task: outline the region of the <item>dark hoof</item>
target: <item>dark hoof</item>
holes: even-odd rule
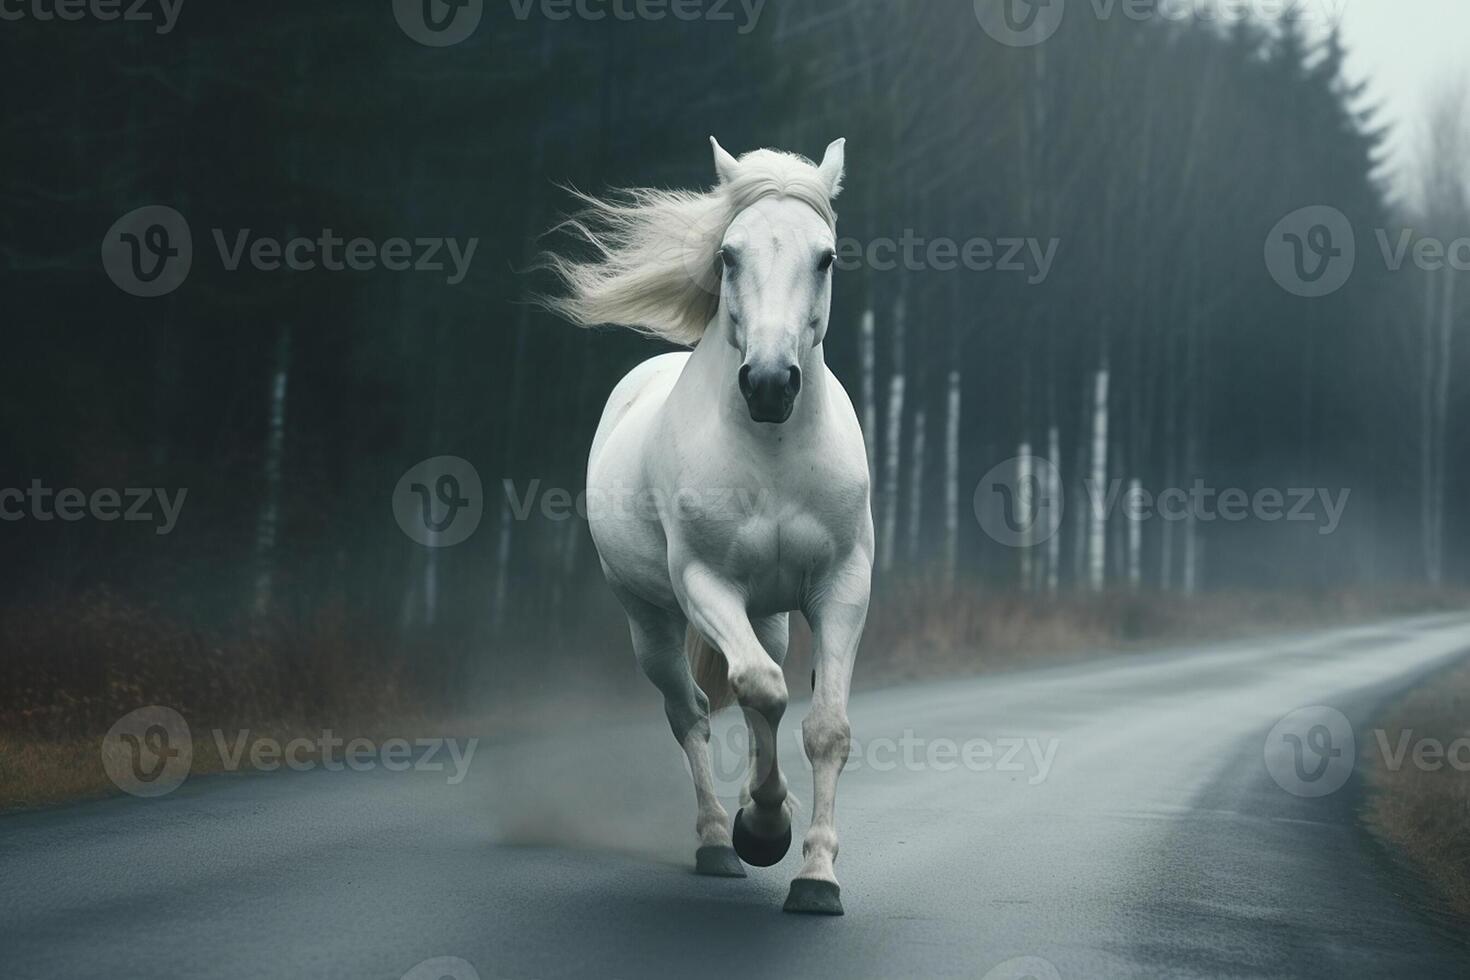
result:
[[[696,873],[704,875],[733,878],[745,878],[746,873],[734,849],[728,846],[700,846],[696,853]]]
[[[758,867],[768,867],[776,864],[783,858],[789,849],[792,841],[792,835],[789,823],[782,836],[775,838],[763,838],[750,833],[745,827],[741,818],[743,814],[743,807],[736,815],[733,825],[733,841],[734,849],[744,863]]]
[[[788,913],[840,916],[845,913],[840,898],[840,888],[836,883],[818,879],[798,878],[792,881],[784,909]]]

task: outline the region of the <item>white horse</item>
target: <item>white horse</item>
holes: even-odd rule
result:
[[[743,864],[773,866],[790,848],[792,808],[777,760],[777,730],[788,701],[783,671],[791,610],[805,615],[815,635],[812,709],[802,724],[804,747],[814,771],[814,795],[802,869],[790,885],[786,911],[841,915],[834,808],[838,777],[849,755],[848,688],[869,602],[874,541],[865,446],[850,398],[823,361],[836,242],[834,206],[844,172],[844,140],[831,143],[820,166],[794,155],[761,149],[736,160],[711,137],[719,183],[707,193],[632,190],[615,202],[579,195],[589,212],[567,224],[593,245],[596,258],[583,262],[549,256],[567,292],[549,304],[578,325],[619,324],[694,348],[647,359],[621,380],[607,402],[591,449],[587,479],[591,529],[607,580],[626,611],[639,666],[664,695],[667,718],[689,761],[698,802],[696,869],[703,874],[744,877]],[[709,713],[734,696],[753,736],[751,775],[733,824],[716,795],[711,771]]]

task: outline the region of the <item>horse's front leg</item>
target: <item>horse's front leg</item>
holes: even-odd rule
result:
[[[791,816],[786,784],[777,760],[777,731],[789,698],[782,669],[769,653],[750,621],[742,592],[706,568],[693,565],[683,573],[685,611],[692,625],[726,657],[730,687],[746,718],[752,745],[752,775],[749,783],[750,805],[737,812],[733,829],[734,848],[745,863],[763,867],[777,863],[789,849],[791,838]]]
[[[865,558],[854,558],[808,600],[804,612],[813,629],[815,678],[812,707],[803,724],[803,744],[813,770],[814,790],[810,827],[803,843],[804,866],[791,885],[785,907],[788,912],[839,915],[844,913],[834,867],[839,848],[835,822],[835,801],[838,778],[850,755],[850,732],[847,710],[852,670],[867,615],[872,564]]]

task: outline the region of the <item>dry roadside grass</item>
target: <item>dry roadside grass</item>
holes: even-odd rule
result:
[[[22,739],[0,735],[0,810],[30,808],[102,797],[119,792],[104,770],[102,762],[102,738],[48,739]],[[220,771],[223,767],[212,739],[194,739],[191,775]]]
[[[1379,723],[1391,752],[1403,742],[1408,748],[1400,766],[1386,763],[1375,733],[1361,751],[1369,793],[1365,817],[1370,828],[1402,854],[1439,889],[1450,909],[1470,923],[1470,774],[1465,765],[1470,762],[1470,662],[1434,676],[1390,707]],[[1459,759],[1459,767],[1442,760],[1436,769],[1414,764],[1413,746],[1431,738],[1448,751],[1459,741],[1460,748],[1449,757]]]
[[[103,737],[57,739],[21,738],[0,734],[0,813],[116,795],[120,792],[103,767]],[[224,738],[227,753],[239,751],[239,730],[193,731],[189,778],[230,771],[256,772],[249,749],[259,741],[284,746],[298,738],[314,743],[323,736],[323,728],[263,729],[250,729],[239,758],[229,763],[221,752],[219,738]],[[451,736],[441,721],[419,719],[390,726],[380,722],[367,726],[332,730],[337,743],[329,753],[333,762],[345,762],[345,745],[356,739],[367,739],[375,748],[392,739],[405,739],[411,743],[418,739]],[[268,757],[259,771],[268,772],[289,769],[284,761]],[[318,752],[308,751],[302,756],[315,764],[324,760]]]
[[[99,739],[40,740],[0,735],[0,810],[38,806],[105,795],[114,790],[102,768]]]
[[[1337,590],[1314,593],[1220,591],[1189,598],[1149,591],[1064,594],[1054,597],[978,589],[947,590],[932,582],[915,580],[886,587],[884,603],[871,610],[855,681],[868,686],[901,680],[1008,669],[1094,657],[1111,652],[1145,651],[1171,645],[1199,644],[1307,628],[1335,628],[1400,616],[1470,609],[1470,594],[1408,587],[1373,591]]]
[[[457,707],[426,674],[436,650],[393,647],[391,631],[361,612],[328,606],[302,619],[206,630],[110,592],[0,609],[0,812],[116,793],[101,764],[102,737],[116,720],[142,705],[168,705],[186,719],[196,742],[191,775],[225,769],[211,733],[219,729],[288,741],[296,735],[315,740],[325,730],[374,740],[552,730],[569,718],[608,718],[635,701],[626,692],[647,690],[634,667],[623,624],[588,622],[564,650],[546,650],[545,638],[528,640],[532,649],[475,650],[476,661],[538,664],[524,676],[498,677],[494,692],[461,692]],[[1298,628],[1337,626],[1389,616],[1470,607],[1468,596],[1411,591],[1284,596],[1278,593],[1215,593],[1191,599],[1145,592],[1045,597],[1002,592],[972,584],[950,591],[922,578],[886,583],[870,616],[855,684],[866,689],[898,682],[1080,660],[1112,651],[1147,649]],[[793,691],[805,690],[810,637],[802,626],[794,632],[789,666]],[[623,656],[585,653],[607,647],[611,634]]]

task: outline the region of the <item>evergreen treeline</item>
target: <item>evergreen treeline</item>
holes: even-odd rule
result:
[[[1048,273],[857,267],[839,272],[828,357],[870,425],[885,575],[928,575],[986,588],[1303,589],[1425,580],[1425,471],[1453,488],[1464,474],[1453,438],[1427,471],[1424,422],[1426,275],[1382,267],[1372,230],[1397,227],[1374,169],[1380,130],[1344,76],[1341,46],[1292,23],[1229,28],[1074,17],[1045,45],[1008,49],[983,34],[968,2],[771,2],[749,34],[723,22],[516,19],[510,5],[489,3],[475,36],[450,48],[421,47],[399,31],[386,4],[199,5],[167,36],[123,23],[14,23],[0,33],[9,78],[0,237],[5,280],[3,487],[188,487],[177,529],[162,537],[146,524],[20,521],[0,526],[7,593],[26,600],[106,586],[216,621],[262,609],[305,611],[339,602],[406,634],[439,634],[448,677],[497,636],[557,639],[573,623],[610,615],[584,522],[513,514],[525,494],[581,486],[586,451],[607,391],[651,346],[621,331],[576,332],[525,302],[544,283],[525,271],[570,198],[556,186],[709,185],[708,133],[736,152],[767,144],[816,155],[836,135],[850,138],[840,232],[865,246],[877,239],[970,240],[1056,242]],[[1320,523],[1152,521],[1093,525],[1080,479],[1096,472],[1125,486],[1351,490],[1339,527],[1324,536]],[[328,228],[343,236],[479,238],[468,275],[457,286],[429,273],[225,270],[213,233],[315,237]],[[1067,513],[1054,540],[1022,552],[992,542],[971,513],[976,481],[1025,447],[1058,463]],[[487,496],[478,533],[453,549],[425,550],[398,531],[389,497],[405,469],[438,454],[462,455],[477,467]],[[115,288],[97,258],[103,234],[125,211],[155,202],[179,209],[192,228],[195,266],[169,296],[138,299]],[[1269,231],[1291,211],[1320,203],[1338,208],[1357,228],[1358,270],[1333,296],[1306,300],[1277,286],[1262,259]],[[1441,575],[1463,577],[1461,512],[1452,494],[1439,527]]]

